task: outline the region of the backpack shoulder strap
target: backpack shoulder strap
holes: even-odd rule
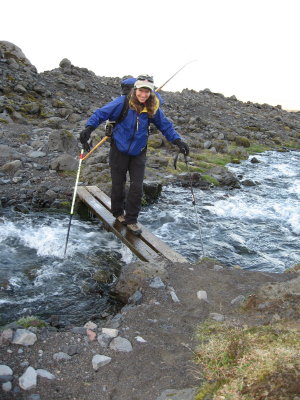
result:
[[[123,107],[120,114],[118,118],[116,119],[115,124],[117,124],[123,121],[126,117],[128,113],[129,107],[129,95],[127,95],[124,101]]]

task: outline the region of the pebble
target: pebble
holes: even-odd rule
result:
[[[200,300],[208,301],[207,292],[203,290],[201,290],[197,292],[197,298]]]
[[[149,285],[152,288],[164,288],[165,286],[165,285],[162,281],[160,277],[156,277],[154,278],[153,278]]]
[[[130,341],[125,338],[121,337],[117,337],[113,339],[110,344],[109,347],[113,350],[121,352],[131,352],[133,349],[131,344]]]
[[[12,343],[21,345],[28,346],[32,345],[37,341],[37,337],[35,333],[33,333],[26,329],[17,329],[13,337]]]
[[[104,355],[100,355],[98,354],[94,356],[93,357],[92,361],[93,369],[96,371],[101,367],[111,362],[112,358]]]
[[[53,359],[57,361],[66,361],[71,360],[71,356],[63,352],[58,352],[53,355]]]
[[[29,390],[33,388],[37,385],[37,374],[35,370],[35,369],[30,366],[29,366],[24,373],[19,379],[19,386],[24,390]]]
[[[231,305],[239,305],[245,300],[245,296],[241,295],[238,296],[231,301]]]

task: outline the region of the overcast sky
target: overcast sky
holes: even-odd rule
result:
[[[276,105],[281,104],[283,108],[300,110],[300,0],[154,0],[146,2],[135,0],[10,0],[1,3],[0,39],[12,42],[20,48],[40,72],[57,68],[62,58],[68,58],[75,66],[88,68],[99,76],[123,77],[124,75],[153,74],[156,86],[160,86],[181,67],[192,60],[198,60],[188,65],[163,88],[167,90],[181,90],[185,88],[199,90],[208,89],[229,96],[234,95],[240,100]]]

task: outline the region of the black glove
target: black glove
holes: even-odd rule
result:
[[[91,149],[89,144],[88,141],[91,135],[91,134],[95,128],[92,126],[87,126],[80,134],[80,142],[82,143],[83,147],[86,152],[89,152],[90,150]]]
[[[189,154],[189,148],[187,144],[180,139],[177,139],[173,141],[173,144],[177,145],[179,149],[180,153],[184,154],[186,156],[190,155]]]

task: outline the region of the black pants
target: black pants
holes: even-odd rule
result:
[[[112,214],[116,217],[123,215],[125,210],[126,217],[125,218],[126,223],[131,224],[136,223],[141,207],[141,203],[143,192],[143,183],[146,160],[146,149],[136,156],[130,156],[119,151],[113,143],[110,149],[109,159],[111,171],[112,186],[111,197],[111,208]],[[129,172],[130,183],[128,192],[126,198],[125,188],[127,172]]]

